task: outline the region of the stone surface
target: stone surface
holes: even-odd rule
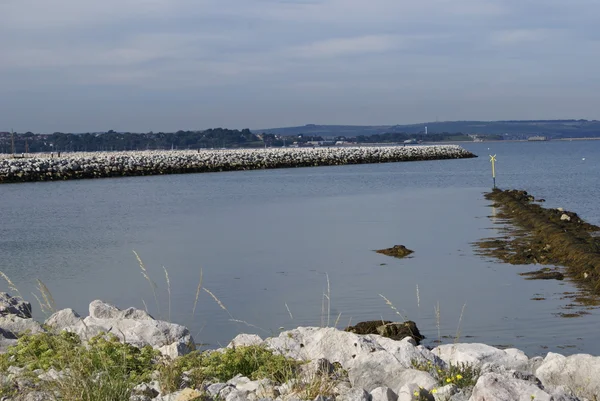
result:
[[[252,346],[259,345],[263,343],[263,341],[261,337],[255,334],[239,334],[228,344],[227,348],[231,348],[239,346]]]
[[[0,292],[0,316],[4,316],[13,315],[26,319],[33,317],[31,313],[32,311],[31,304],[28,302],[23,300],[19,297],[15,297],[5,292]]]
[[[423,401],[435,401],[434,397],[426,389],[421,389],[418,385],[414,384],[407,384],[398,389],[398,397],[397,401],[416,401],[414,400]]]
[[[368,392],[361,388],[354,388],[339,397],[336,397],[336,401],[371,401],[371,396]]]
[[[396,341],[391,339],[380,337],[372,336],[372,340],[377,343],[386,351],[390,353],[406,368],[413,368],[413,362],[425,365],[429,363],[436,367],[442,368],[446,368],[447,364],[434,353],[423,346],[417,346],[414,340],[410,337],[406,337],[400,341]]]
[[[432,393],[436,401],[445,401],[450,400],[450,398],[458,392],[458,389],[456,385],[452,384],[444,386],[443,386],[436,389],[435,393]]]
[[[32,319],[28,318],[23,318],[16,315],[6,315],[0,317],[0,333],[4,338],[11,339],[16,339],[20,335],[26,332],[33,334],[41,333],[45,331],[40,324]]]
[[[475,343],[465,344],[449,344],[441,345],[433,349],[432,352],[446,362],[454,364],[465,363],[473,365],[480,368],[485,364],[493,364],[505,366],[506,368],[520,370],[527,366],[529,359],[522,351],[515,349],[509,349],[503,350],[484,344]]]
[[[391,388],[387,387],[377,387],[370,392],[371,398],[372,401],[397,401],[398,397],[398,396]]]
[[[359,387],[364,389],[370,391],[378,387],[388,387],[396,390],[400,388],[405,384],[414,383],[428,389],[435,387],[437,382],[431,375],[425,372],[413,369],[407,369],[392,355],[384,351],[378,351],[367,355],[363,354],[356,358],[348,372],[349,379],[353,387]]]
[[[509,400],[520,401],[551,401],[551,396],[539,387],[530,381],[520,380],[504,375],[493,373],[489,373],[481,376],[478,380],[474,388],[470,401],[505,401]]]
[[[58,331],[61,331],[69,327],[76,326],[81,324],[83,320],[78,313],[72,309],[68,308],[56,312],[46,319],[45,324],[49,326]]]
[[[600,395],[600,357],[583,354],[577,354],[566,357],[562,355],[554,353],[548,353],[541,364],[537,368],[534,372],[545,387],[551,387],[564,386],[575,391],[578,396],[593,399]]]
[[[208,394],[214,397],[218,396],[221,391],[225,388],[228,387],[232,387],[232,386],[226,383],[216,383],[209,385],[206,390]]]
[[[142,383],[133,388],[132,393],[136,395],[140,395],[145,396],[151,398],[151,399],[156,397],[159,395],[159,391],[158,391],[152,386],[147,383]]]
[[[111,333],[115,335],[123,341],[138,347],[149,345],[159,350],[162,354],[173,358],[178,356],[187,354],[195,349],[194,341],[188,329],[180,325],[153,319],[147,312],[133,308],[121,310],[110,304],[97,300],[89,304],[90,315],[81,321],[78,320],[76,315],[68,311],[62,311],[61,315],[54,316],[53,323],[60,325],[64,322],[74,322],[74,325],[63,326],[62,329],[74,332],[84,340],[88,340],[102,332]]]
[[[362,355],[370,355],[377,351],[387,351],[392,352],[401,359],[400,363],[406,368],[410,367],[410,358],[426,361],[426,360],[439,361],[430,351],[417,347],[408,338],[401,341],[396,341],[376,335],[360,335],[331,328],[299,327],[299,328],[281,333],[278,337],[269,338],[264,341],[265,345],[276,352],[292,358],[309,361],[324,358],[333,363],[339,362],[344,368],[351,368],[354,360]],[[402,356],[404,350],[410,352],[410,357]]]

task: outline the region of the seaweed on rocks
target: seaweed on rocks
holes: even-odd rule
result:
[[[385,249],[378,250],[375,252],[382,254],[398,258],[403,258],[415,252],[402,245],[395,245],[394,247]]]
[[[499,213],[495,216],[500,219],[500,223],[509,223],[509,236],[498,238],[488,238],[475,243],[480,254],[497,258],[507,263],[518,265],[534,264],[562,266],[567,277],[583,285],[587,290],[596,295],[600,294],[600,238],[593,234],[600,231],[600,227],[586,222],[573,212],[566,211],[561,208],[554,209],[540,207],[533,196],[522,190],[505,190],[495,189],[485,195],[486,199],[493,201],[493,206],[499,208]],[[564,275],[556,270],[544,269],[524,274],[533,279],[563,279]]]
[[[373,334],[379,335],[396,340],[401,340],[406,337],[411,337],[418,345],[425,337],[420,332],[414,321],[397,322],[378,320],[373,321],[367,321],[358,323],[354,326],[350,326],[344,329],[344,331],[362,335]]]

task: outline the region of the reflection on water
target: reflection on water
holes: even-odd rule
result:
[[[83,314],[91,300],[100,298],[123,307],[147,305],[155,317],[167,318],[169,300],[162,267],[167,267],[171,283],[171,320],[189,326],[199,343],[224,344],[239,332],[255,332],[264,336],[299,325],[321,325],[324,295],[329,289],[331,304],[327,309],[330,321],[338,320],[338,328],[363,320],[382,319],[393,320],[399,317],[378,294],[385,295],[404,316],[415,321],[430,344],[444,336],[455,337],[458,331],[464,340],[517,346],[534,355],[553,350],[563,353],[587,352],[600,353],[600,345],[595,340],[598,311],[575,319],[562,319],[554,316],[565,303],[557,294],[575,290],[569,282],[525,281],[517,273],[526,270],[475,256],[469,243],[488,236],[493,225],[488,216],[496,214],[482,195],[490,186],[488,157],[478,159],[114,179],[1,186],[0,269],[9,275],[25,296],[34,291],[36,277],[47,283],[59,307],[71,307]],[[492,143],[467,145],[468,149],[485,157],[488,146],[498,155],[497,182],[500,187],[523,188],[547,201],[548,208],[561,206],[577,212],[590,223],[600,223],[600,213],[596,207],[599,151],[600,142],[546,143]],[[400,243],[415,251],[412,257],[400,260],[373,252]],[[138,251],[158,289],[156,302],[148,283],[143,278],[132,250]],[[227,312],[206,292],[202,290],[194,313],[194,300],[202,268],[204,286],[218,298]],[[436,306],[440,304],[438,336]],[[583,149],[588,161],[580,161]]]

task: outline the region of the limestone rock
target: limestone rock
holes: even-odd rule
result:
[[[473,390],[472,396],[469,401],[504,401],[508,400],[515,401],[530,401],[533,399],[536,401],[551,401],[551,396],[539,387],[530,381],[520,380],[507,376],[494,373],[488,373],[479,378]]]
[[[93,300],[89,306],[89,316],[98,319],[121,319],[144,320],[155,320],[146,311],[130,307],[124,310],[121,310],[115,306],[100,300]]]
[[[163,354],[172,358],[189,353],[195,349],[194,341],[188,329],[180,325],[153,319],[147,312],[133,308],[123,310],[102,301],[96,300],[90,304],[90,315],[81,321],[78,320],[76,314],[66,311],[62,311],[51,321],[62,328],[76,333],[84,340],[88,340],[102,332],[114,334],[123,341],[138,347],[149,345],[158,350]],[[71,321],[76,324],[64,326],[63,322]]]
[[[398,400],[398,396],[391,388],[387,387],[377,387],[370,392],[372,401],[396,401]]]
[[[0,317],[0,333],[4,338],[15,339],[20,335],[28,331],[31,334],[36,334],[44,332],[44,330],[40,324],[32,319],[28,318],[23,318],[16,315],[6,315]]]
[[[447,363],[457,364],[462,363],[470,364],[480,368],[487,363],[506,366],[506,368],[519,370],[527,366],[529,358],[521,351],[516,349],[509,349],[503,350],[483,344],[476,343],[468,344],[465,343],[461,344],[450,344],[440,345],[431,351]]]
[[[68,308],[69,309],[63,309],[54,313],[47,320],[46,318],[45,324],[49,326],[58,331],[62,331],[68,327],[80,325],[83,320],[78,313],[72,309]]]
[[[378,387],[388,387],[394,389],[400,389],[404,384],[415,383],[425,388],[430,389],[436,386],[437,381],[428,373],[412,369],[407,369],[392,355],[382,350],[374,352],[370,354],[363,354],[357,357],[348,371],[348,377],[353,387],[359,387],[364,389],[370,391]]]
[[[348,367],[357,356],[362,354],[366,354],[383,349],[373,338],[342,331],[332,328],[298,327],[300,328],[280,333],[279,337],[268,338],[263,342],[266,346],[275,352],[298,360],[317,360],[323,358],[328,360],[333,363],[338,362],[344,367]]]
[[[416,400],[423,401],[435,401],[433,395],[428,391],[419,387],[417,384],[412,383],[402,386],[398,391],[398,401],[412,401]]]
[[[373,337],[373,341],[375,341],[385,350],[390,353],[406,368],[412,368],[414,362],[424,365],[431,363],[432,367],[446,368],[447,364],[434,353],[423,346],[417,346],[414,340],[410,337],[406,337],[400,341],[396,341],[391,339],[380,337]]]
[[[26,319],[33,317],[31,313],[32,311],[31,304],[23,300],[19,297],[14,297],[9,294],[5,292],[0,292],[0,316],[4,316],[13,315]]]
[[[253,334],[239,334],[228,344],[227,348],[231,348],[239,346],[251,346],[260,345],[263,341],[259,335]]]
[[[336,401],[371,401],[372,399],[371,395],[366,391],[364,389],[356,387],[347,392],[343,395],[339,397],[336,397]]]
[[[554,353],[548,353],[541,364],[537,368],[534,373],[541,381],[546,388],[561,386],[574,389],[578,389],[578,396],[593,399],[600,394],[600,382],[598,379],[600,376],[600,357],[583,354],[577,354],[566,357],[562,355]]]

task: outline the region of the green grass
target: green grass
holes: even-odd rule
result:
[[[412,368],[431,374],[438,383],[439,386],[444,386],[449,384],[453,384],[460,388],[466,388],[473,387],[481,374],[481,370],[473,365],[468,363],[450,364],[447,368],[443,369],[435,365],[430,361],[425,363],[412,360]]]
[[[291,379],[296,373],[299,362],[276,354],[262,346],[250,346],[229,348],[221,352],[215,351],[195,352],[173,359],[161,356],[159,352],[148,346],[140,348],[120,342],[118,336],[102,334],[91,339],[84,345],[77,335],[64,331],[58,334],[42,333],[33,335],[27,334],[20,337],[17,344],[10,347],[6,353],[0,355],[0,372],[6,373],[10,366],[24,368],[23,374],[28,376],[44,390],[60,394],[59,400],[72,401],[80,400],[89,401],[127,400],[136,385],[151,381],[153,372],[157,371],[162,393],[172,393],[184,387],[198,388],[206,381],[225,382],[239,374],[255,380],[267,378],[276,383],[281,384]],[[44,382],[37,378],[38,370],[47,371],[51,369],[64,373],[64,377],[54,381]],[[0,389],[0,396],[12,396],[17,389],[13,386],[7,385]],[[188,381],[183,381],[185,375]]]

